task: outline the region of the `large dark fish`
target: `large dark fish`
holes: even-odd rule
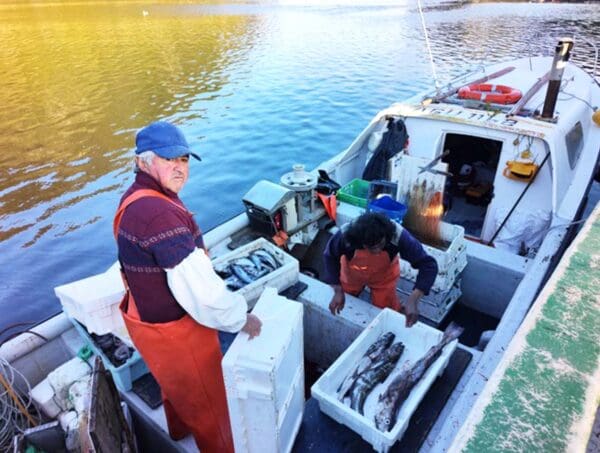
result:
[[[359,362],[357,366],[342,382],[338,388],[338,397],[341,402],[345,396],[361,373],[368,369],[377,359],[390,345],[396,336],[392,332],[388,332],[381,335],[367,350]]]
[[[362,414],[366,398],[377,384],[384,381],[391,373],[395,367],[404,349],[404,343],[398,342],[389,347],[371,367],[360,375],[356,380],[351,390],[350,401],[350,407]]]
[[[391,382],[389,386],[379,397],[377,412],[375,416],[375,425],[380,431],[387,432],[395,425],[397,416],[399,409],[409,395],[413,387],[418,383],[429,367],[440,355],[444,346],[460,336],[464,329],[456,324],[452,322],[446,329],[440,342],[430,348],[424,356],[411,367],[404,370]]]

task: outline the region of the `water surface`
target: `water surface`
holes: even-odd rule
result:
[[[132,164],[135,130],[160,118],[180,125],[203,160],[191,165],[191,177],[181,195],[205,231],[244,210],[240,199],[259,178],[276,181],[296,163],[304,163],[309,169],[346,148],[379,109],[433,85],[433,74],[416,1],[372,2],[184,2],[167,1],[67,2],[12,2],[0,4],[0,72],[4,84],[0,94],[0,277],[0,341],[17,329],[1,331],[15,323],[40,321],[61,309],[52,288],[105,270],[115,261],[116,253],[110,225],[120,196],[133,179]],[[600,39],[600,5],[439,1],[423,1],[436,75],[440,84],[484,61],[494,62],[538,52],[551,55],[558,36],[577,36],[572,58],[591,69],[593,51],[582,39]]]

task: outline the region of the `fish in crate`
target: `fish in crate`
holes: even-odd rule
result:
[[[440,355],[443,349],[446,345],[460,336],[464,329],[456,324],[452,322],[446,329],[441,340],[427,351],[425,355],[412,366],[406,367],[395,377],[385,391],[379,396],[377,409],[375,417],[375,424],[378,429],[383,432],[390,431],[395,425],[398,413],[402,405],[409,395],[411,391],[421,379],[429,367]]]
[[[233,291],[238,290],[277,269],[282,265],[277,258],[273,254],[266,250],[261,248],[254,251],[245,256],[237,258],[228,263],[225,267],[216,270],[217,274],[222,278],[229,289]]]
[[[350,407],[364,416],[364,403],[367,397],[377,384],[384,382],[394,369],[404,349],[404,344],[400,342],[393,343],[395,336],[392,332],[387,332],[379,337],[367,350],[359,362],[358,366],[343,380],[338,389],[338,400],[343,401],[348,395],[350,398]]]

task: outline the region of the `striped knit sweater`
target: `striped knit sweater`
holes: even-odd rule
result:
[[[180,209],[165,200],[155,197],[144,197],[134,202],[125,210],[118,232],[118,255],[142,321],[150,323],[163,323],[179,319],[184,316],[185,311],[177,302],[170,291],[164,269],[172,268],[176,266],[198,247],[203,247],[202,235],[191,214]],[[145,189],[153,189],[166,195],[178,204],[184,206],[176,194],[163,188],[148,174],[139,171],[134,182],[124,195],[121,201],[136,190]]]

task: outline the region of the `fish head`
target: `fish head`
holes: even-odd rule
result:
[[[395,337],[395,334],[391,332],[386,333],[381,335],[375,342],[370,345],[365,354],[368,355],[377,354],[389,347]]]
[[[405,348],[404,344],[401,342],[397,342],[390,346],[387,351],[387,355],[389,359],[396,361],[400,356],[404,350]]]
[[[392,420],[391,413],[389,406],[375,414],[375,425],[377,429],[383,432],[389,431],[392,425]]]

